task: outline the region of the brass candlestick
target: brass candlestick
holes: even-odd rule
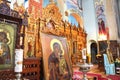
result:
[[[21,73],[19,72],[20,73],[16,73],[16,74],[15,77],[16,75],[16,80],[21,80]]]

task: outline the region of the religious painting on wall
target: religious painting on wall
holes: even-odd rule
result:
[[[108,52],[107,51],[108,45],[106,40],[102,41],[100,41],[98,42],[99,46],[99,50],[100,54],[104,54]]]
[[[3,23],[5,22],[0,22],[0,69],[4,69],[8,68],[6,69],[10,68],[8,69],[13,68],[13,58],[14,60],[13,56],[15,48],[16,34],[17,29],[17,25],[13,24]]]
[[[98,24],[98,31],[99,35],[98,36],[98,40],[107,40],[107,38],[109,37],[108,33],[109,35],[109,31],[107,30],[109,30],[106,23],[108,23],[106,21],[105,10],[104,1],[102,0],[96,0],[95,2],[95,6],[96,16]]]
[[[64,0],[66,1],[67,9],[71,9],[71,8],[76,10],[80,12],[81,14],[82,10],[82,0]]]
[[[27,38],[27,44],[26,55],[24,55],[28,58],[35,57],[34,52],[34,45],[35,43],[33,35],[28,35]]]
[[[45,80],[71,80],[72,78],[72,72],[71,61],[70,61],[68,48],[66,38],[53,35],[52,35],[41,33],[41,41],[42,45],[43,57],[44,70],[44,74]]]
[[[24,48],[24,56],[25,60],[27,58],[32,58],[36,57],[35,54],[35,36],[34,38],[35,35],[31,33],[32,34],[28,34],[27,30],[26,33],[24,45],[25,45]]]

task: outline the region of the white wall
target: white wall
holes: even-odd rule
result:
[[[112,40],[117,40],[118,39],[117,35],[118,36],[117,32],[118,34],[117,29],[117,27],[116,20],[114,7],[113,2],[114,4],[113,0],[106,0],[105,5],[106,14],[104,15],[106,15],[107,25],[109,28],[109,33],[110,37],[109,35],[111,41]]]
[[[98,25],[96,24],[97,22],[96,23],[96,18],[95,14],[96,16],[95,11],[94,4],[94,0],[83,0],[83,15],[84,23],[84,27],[86,31],[87,35],[87,53],[90,53],[90,41],[92,40],[97,41],[97,34],[98,30],[97,32],[98,28]]]

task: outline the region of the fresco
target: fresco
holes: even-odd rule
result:
[[[80,16],[82,16],[82,12],[81,14],[82,8],[82,0],[66,0],[67,9],[70,10],[75,10],[78,14],[79,13]],[[71,15],[69,16],[68,17],[68,22],[69,22],[73,25],[79,26],[78,25],[78,23],[75,17]],[[78,11],[79,12],[77,12],[77,11]]]
[[[72,8],[75,9],[81,9],[82,7],[81,3],[82,5],[81,1],[83,0],[66,0],[66,4],[68,9]]]
[[[104,3],[103,0],[96,0],[95,2],[95,6],[96,16],[98,24],[98,33],[99,31],[98,39],[101,40],[107,40],[109,36],[109,31],[107,30],[109,30],[107,26],[106,18],[105,13],[105,7],[103,3]]]
[[[73,26],[74,25],[78,26],[78,23],[74,17],[74,16],[71,15],[69,16],[68,17],[69,24],[70,22]]]
[[[46,7],[49,3],[50,5],[50,1],[54,1],[55,4],[59,7],[60,7],[60,11],[63,11],[64,14],[64,10],[65,11],[69,9],[73,9],[77,11],[77,10],[81,10],[82,6],[81,8],[81,0],[62,0],[64,1],[58,0],[43,0],[42,4],[41,4],[43,8]],[[35,12],[36,12],[36,10],[40,12],[41,15],[41,12],[38,8],[37,10],[38,5],[37,7],[33,7],[35,3],[33,2],[37,2],[39,5],[39,1],[41,0],[7,0],[11,2],[10,5],[12,10],[13,8],[14,10],[15,4],[15,3],[19,4],[20,7],[21,5],[24,6],[25,9],[31,14]],[[68,15],[67,18],[68,18],[67,21],[73,25],[74,25],[78,26],[78,22],[76,20],[74,16],[70,15]],[[67,8],[63,7],[64,6],[60,4],[62,3],[63,4],[64,2]],[[32,16],[35,17],[39,14],[34,15],[36,16]],[[60,13],[62,14],[62,12]],[[65,9],[62,9],[63,8]]]

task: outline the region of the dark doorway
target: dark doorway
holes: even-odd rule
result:
[[[97,56],[97,43],[92,43],[91,46],[91,63],[93,64],[97,64],[97,59],[96,54]]]

